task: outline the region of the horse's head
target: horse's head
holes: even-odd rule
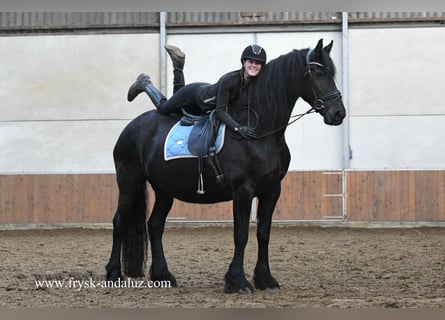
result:
[[[346,113],[343,103],[340,91],[338,90],[334,79],[335,75],[335,66],[330,56],[330,52],[332,48],[333,41],[323,49],[323,40],[320,39],[315,49],[308,51],[306,55],[306,72],[305,74],[307,86],[303,99],[311,105],[315,111],[322,115],[326,124],[331,125],[340,125],[345,117]]]

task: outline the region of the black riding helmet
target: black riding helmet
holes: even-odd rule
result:
[[[241,56],[241,63],[242,63],[247,59],[257,61],[264,65],[266,62],[266,52],[261,46],[254,44],[246,47],[243,52]]]

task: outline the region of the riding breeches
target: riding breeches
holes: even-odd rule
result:
[[[158,108],[158,110],[161,114],[166,115],[173,113],[181,113],[181,109],[184,108],[188,112],[192,114],[200,114],[204,111],[202,107],[200,107],[202,104],[199,93],[204,88],[211,85],[207,83],[197,82],[188,84],[179,89],[174,95],[167,100],[162,103]]]

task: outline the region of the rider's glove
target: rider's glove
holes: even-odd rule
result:
[[[242,137],[246,139],[254,139],[257,137],[254,129],[248,126],[238,126],[234,128],[234,131]]]

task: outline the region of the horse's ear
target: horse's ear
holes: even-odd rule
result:
[[[317,44],[316,48],[314,50],[314,55],[316,60],[320,60],[322,56],[323,44],[323,39],[320,39]]]
[[[329,54],[332,48],[333,44],[333,40],[331,40],[331,42],[323,49]]]
[[[323,39],[320,39],[317,44],[316,49],[315,47],[315,51],[321,51],[321,50],[323,47]]]

